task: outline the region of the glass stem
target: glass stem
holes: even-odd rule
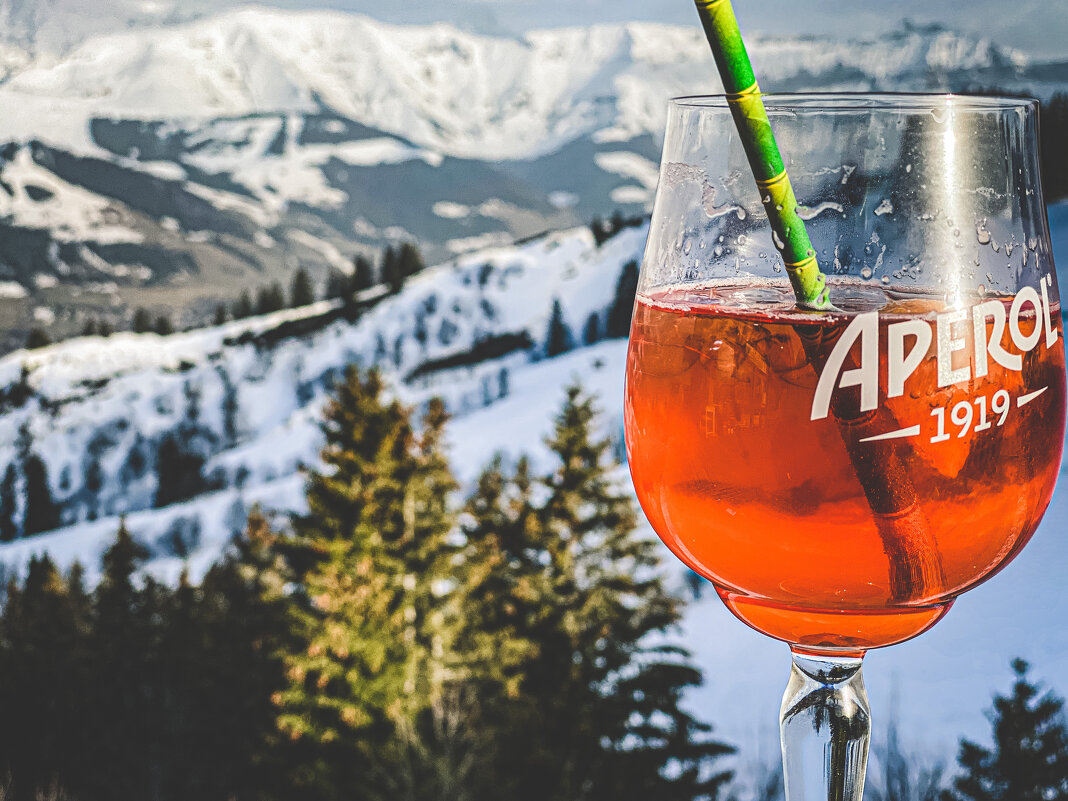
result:
[[[862,674],[862,658],[818,656],[793,653],[791,676],[782,702],[780,722],[786,801],[862,801],[871,729],[869,705]]]

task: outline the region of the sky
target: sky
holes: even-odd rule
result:
[[[898,0],[893,5],[862,0],[735,0],[734,6],[744,31],[774,34],[827,32],[852,38],[869,38],[898,28],[903,17],[919,23],[939,22],[959,31],[982,34],[1002,44],[1019,48],[1040,59],[1068,60],[1068,0],[1015,0],[1011,5],[997,0]],[[387,4],[377,0],[267,0],[266,4],[291,8],[331,8],[354,11],[392,22],[447,21],[487,32],[518,33],[531,28],[594,23],[600,21],[651,20],[683,24],[697,24],[692,0],[441,0],[432,4],[414,0],[393,0]]]

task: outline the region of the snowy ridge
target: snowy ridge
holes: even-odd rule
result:
[[[314,11],[292,12],[255,7],[229,11],[191,23],[92,37],[59,59],[43,58],[17,69],[0,90],[0,100],[42,112],[57,107],[85,122],[87,114],[124,119],[207,119],[263,112],[309,112],[321,107],[452,156],[502,159],[529,157],[550,152],[571,140],[600,131],[629,136],[661,133],[665,97],[720,90],[702,33],[695,27],[633,23],[531,32],[521,40],[469,34],[449,25],[393,26],[353,14]],[[802,84],[830,89],[874,89],[931,88],[956,73],[998,70],[1010,80],[1029,65],[1023,53],[943,30],[907,28],[884,40],[815,43],[802,39],[753,37],[753,60],[763,66],[762,84],[769,90],[797,89]],[[54,132],[55,144],[82,150],[92,144],[68,125]],[[28,120],[4,120],[0,136],[21,139],[34,124],[33,112]]]
[[[539,437],[485,437],[484,420],[464,434],[466,420],[501,402],[503,420],[537,414],[525,432],[545,432],[563,380],[527,379],[527,373],[591,372],[589,362],[612,362],[611,376],[622,376],[621,345],[614,342],[576,356],[571,368],[561,359],[535,364],[545,339],[554,300],[562,301],[567,326],[576,342],[592,314],[603,318],[613,299],[622,265],[640,254],[647,230],[626,229],[598,248],[587,228],[552,234],[526,244],[485,251],[427,271],[410,281],[401,295],[385,299],[352,324],[335,304],[326,303],[173,336],[118,334],[106,339],[84,337],[35,351],[19,351],[0,359],[0,399],[29,395],[27,402],[8,401],[0,420],[0,464],[15,463],[22,447],[44,459],[65,530],[0,547],[0,559],[12,567],[44,548],[94,563],[93,549],[123,513],[164,558],[168,555],[164,538],[179,528],[184,552],[196,564],[210,564],[252,503],[262,499],[280,510],[301,508],[299,466],[315,463],[321,443],[317,417],[326,393],[347,364],[378,365],[404,402],[418,406],[434,395],[442,396],[457,419],[453,431],[460,475],[469,481],[496,449],[506,446],[513,453],[540,448]],[[200,460],[202,481],[193,498],[155,510],[159,483],[156,467],[160,446],[171,437]],[[516,392],[541,385],[552,388],[541,408]],[[226,515],[217,511],[237,502],[240,508]]]

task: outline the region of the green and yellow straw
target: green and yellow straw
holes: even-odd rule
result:
[[[799,307],[820,311],[831,307],[825,276],[821,271],[804,223],[798,214],[798,204],[778,146],[730,0],[696,0],[697,9],[716,62],[738,132],[775,235],[775,244],[783,257]]]

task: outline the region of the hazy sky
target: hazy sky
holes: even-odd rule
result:
[[[830,32],[836,35],[871,36],[894,29],[905,16],[918,22],[937,21],[962,31],[984,34],[1001,43],[1015,46],[1043,59],[1068,60],[1068,0],[1017,0],[1007,3],[1002,0],[898,0],[892,3],[875,3],[870,0],[735,0],[734,5],[744,30],[780,34]],[[439,0],[433,3],[413,0],[259,0],[269,5],[296,8],[333,8],[356,11],[389,21],[404,22],[443,20],[486,31],[514,33],[534,27],[636,19],[697,24],[692,0]]]

